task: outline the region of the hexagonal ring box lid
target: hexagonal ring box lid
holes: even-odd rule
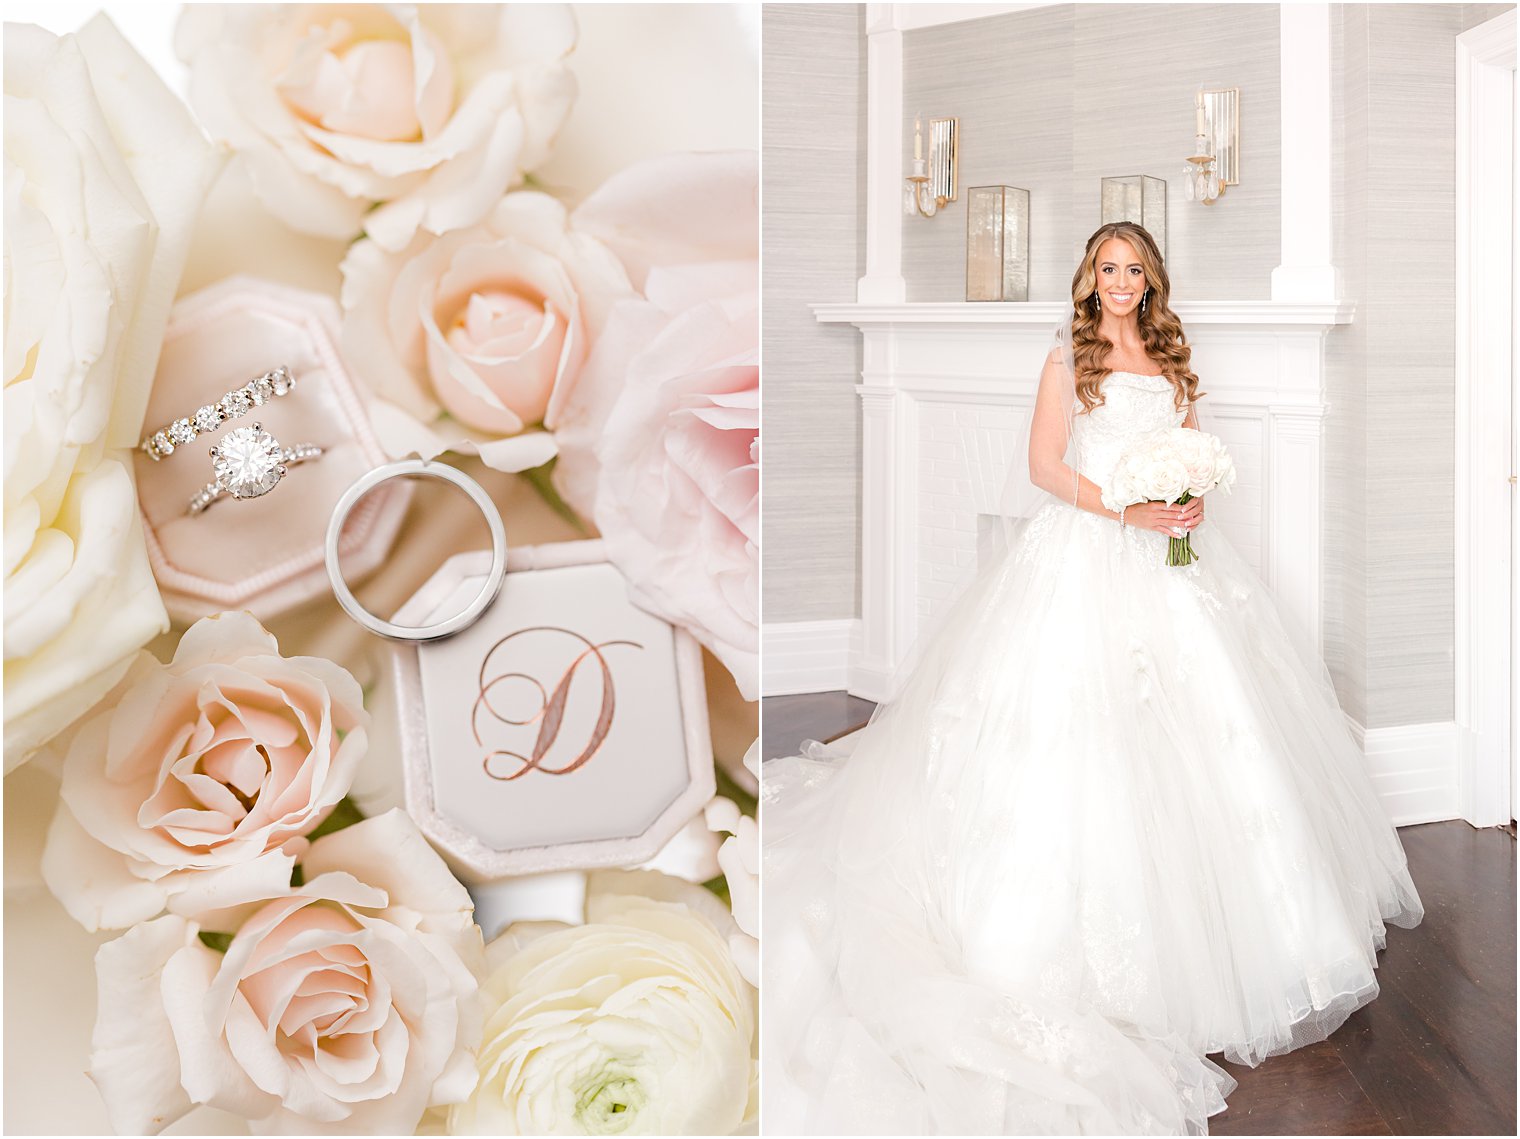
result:
[[[632,604],[621,572],[606,559],[600,539],[511,549],[502,593],[476,624],[447,640],[395,647],[393,674],[401,723],[406,805],[413,818],[465,880],[480,882],[525,873],[633,865],[653,857],[714,795],[714,772],[700,649],[692,636]],[[452,556],[393,617],[397,624],[418,625],[458,612],[476,594],[490,566],[489,550]]]

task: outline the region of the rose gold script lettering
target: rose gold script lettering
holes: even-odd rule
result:
[[[517,630],[496,642],[483,658],[478,681],[478,693],[471,711],[471,728],[477,746],[488,747],[481,731],[480,714],[483,710],[495,722],[516,727],[540,725],[530,754],[526,755],[504,748],[491,749],[482,760],[482,768],[490,778],[502,781],[516,780],[534,769],[550,775],[564,775],[579,769],[598,753],[609,734],[616,709],[614,679],[603,649],[619,645],[642,649],[642,645],[628,640],[611,640],[599,644],[569,629],[548,626],[535,626]],[[487,679],[493,657],[508,642],[531,633],[562,634],[583,646],[564,670],[550,692],[543,682],[526,672],[506,671]],[[571,760],[555,768],[544,761],[563,731],[565,711],[578,667],[591,659],[597,663],[601,684],[601,698],[598,714],[581,749]],[[538,708],[524,718],[513,718],[492,705],[492,691],[509,680],[522,683],[538,696]],[[502,774],[499,761],[515,761],[516,769]]]

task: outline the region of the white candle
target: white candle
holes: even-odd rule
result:
[[[1195,101],[1195,134],[1200,135],[1205,134],[1205,115],[1202,89],[1200,88],[1196,94]]]
[[[922,152],[921,116],[916,116],[915,121],[915,139],[914,154],[915,160],[922,160]]]

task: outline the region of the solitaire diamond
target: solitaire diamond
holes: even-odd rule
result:
[[[271,490],[282,477],[282,447],[273,436],[256,425],[230,431],[217,446],[214,467],[216,482],[235,498],[257,497]]]

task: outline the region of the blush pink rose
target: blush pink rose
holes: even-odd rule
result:
[[[276,642],[249,613],[229,612],[202,619],[185,632],[168,666],[142,653],[124,680],[75,733],[64,760],[60,803],[50,828],[41,868],[46,882],[71,915],[88,929],[123,928],[169,909],[186,914],[217,905],[228,891],[283,887],[309,844],[305,838],[347,793],[366,749],[368,720],[359,685],[346,670],[322,658],[280,656]]]
[[[483,947],[469,896],[399,808],[316,840],[304,860],[305,885],[227,893],[228,908],[191,921],[173,913],[142,924],[98,950],[96,963],[100,1000],[89,1069],[119,1134],[158,1133],[195,1105],[210,1105],[244,1117],[255,1133],[411,1134],[427,1109],[459,1102],[471,1093],[476,1080],[472,1051],[479,1037],[478,979],[484,968]],[[221,953],[200,934],[231,935]]]
[[[270,212],[300,232],[346,238],[363,231],[390,250],[404,247],[419,228],[436,234],[477,223],[504,192],[545,159],[576,97],[576,83],[564,60],[576,45],[576,21],[563,4],[313,5],[185,5],[176,30],[175,49],[190,68],[190,102],[214,138],[228,144],[246,166],[256,191]]]
[[[366,239],[355,244],[343,262],[344,355],[379,396],[371,415],[383,443],[392,455],[416,453],[428,459],[446,450],[472,450],[496,470],[515,471],[542,464],[554,455],[553,427],[614,301],[634,294],[619,260],[598,241],[571,228],[563,205],[544,193],[525,191],[505,195],[481,224],[436,237],[419,233],[404,249],[393,253]]]
[[[674,155],[639,164],[610,180],[574,214],[575,227],[600,238],[618,254],[644,296],[617,303],[560,420],[556,484],[571,505],[593,517],[612,559],[629,579],[635,602],[692,632],[730,670],[746,700],[758,698],[759,385],[758,158],[753,152]]]

